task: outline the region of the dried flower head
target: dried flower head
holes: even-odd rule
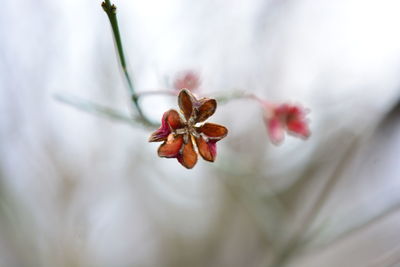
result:
[[[187,71],[179,74],[176,78],[173,85],[174,89],[178,90],[179,91],[183,89],[187,89],[191,91],[196,91],[200,85],[200,79],[197,73],[196,73],[192,71]]]
[[[308,138],[311,134],[308,126],[308,121],[306,118],[307,110],[300,106],[299,105],[287,104],[286,103],[278,105],[268,103],[264,103],[264,118],[265,122],[271,142],[275,144],[280,144],[284,139],[284,131],[286,131],[290,134],[304,139]]]
[[[202,123],[215,113],[217,103],[215,99],[205,98],[197,99],[188,89],[184,89],[179,92],[178,101],[182,116],[177,111],[172,109],[163,114],[161,127],[150,135],[149,142],[163,142],[158,149],[158,156],[168,158],[176,158],[185,167],[189,169],[193,168],[197,162],[198,153],[207,161],[213,162],[216,157],[216,143],[227,135],[228,131],[226,127],[212,123]]]

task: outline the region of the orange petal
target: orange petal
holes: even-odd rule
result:
[[[214,161],[216,157],[216,146],[215,141],[213,142],[211,141],[207,142],[201,137],[197,138],[196,137],[196,141],[199,152],[203,159],[207,161],[214,162]]]
[[[184,144],[183,150],[181,154],[177,157],[178,161],[185,167],[189,169],[193,168],[197,162],[197,154],[194,149],[193,143],[191,139],[188,140],[190,141],[186,144]]]
[[[213,99],[204,98],[199,101],[199,106],[197,109],[196,123],[197,122],[202,122],[204,121],[214,114],[216,110],[217,104],[216,100],[214,99]]]
[[[205,124],[198,128],[198,132],[203,133],[210,138],[219,140],[223,138],[227,135],[228,131],[229,130],[225,127],[217,124],[211,123],[205,123]]]
[[[196,100],[194,96],[191,94],[189,90],[185,89],[184,89],[180,91],[178,98],[178,104],[180,108],[186,119],[187,120],[190,118],[193,112],[194,105],[193,104]]]
[[[159,147],[158,151],[158,155],[161,157],[172,158],[177,157],[183,144],[183,137],[182,135],[174,136],[173,134],[169,134],[167,141],[166,141]]]

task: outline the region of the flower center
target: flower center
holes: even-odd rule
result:
[[[183,128],[177,129],[176,129],[174,133],[178,135],[184,135],[186,136],[191,135],[197,138],[201,136],[200,135],[197,131],[195,125],[196,124],[194,120],[191,117],[187,122]],[[188,139],[188,137],[185,138]]]

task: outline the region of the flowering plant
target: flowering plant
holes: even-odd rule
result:
[[[217,103],[214,99],[206,98],[197,99],[189,90],[183,89],[179,94],[178,101],[183,117],[183,119],[177,111],[172,109],[164,113],[162,121],[161,127],[150,135],[149,142],[157,142],[161,141],[165,142],[158,148],[158,156],[168,158],[176,158],[186,168],[193,168],[197,161],[197,155],[195,146],[204,160],[214,162],[216,155],[216,142],[220,140],[226,136],[228,132],[227,128],[218,124],[210,123],[198,124],[203,122],[213,115],[217,107]]]
[[[144,96],[159,94],[177,96],[180,113],[172,108],[163,114],[160,127],[150,135],[149,142],[163,142],[158,149],[158,156],[166,158],[176,158],[185,168],[192,169],[197,163],[198,154],[205,160],[211,162],[215,161],[217,153],[216,143],[228,135],[228,129],[221,125],[205,122],[217,109],[217,99],[204,97],[198,98],[193,94],[198,92],[201,81],[197,72],[190,70],[179,73],[173,83],[173,90],[160,90],[137,93],[127,67],[116,15],[116,7],[106,0],[101,4],[110,21],[121,66],[132,101],[132,108],[136,110],[137,116],[129,117],[118,111],[91,102],[58,96],[58,99],[81,109],[135,125],[139,123],[154,129],[158,124],[149,119],[143,111],[139,101]],[[301,106],[287,103],[271,103],[251,93],[237,92],[218,98],[227,101],[237,98],[246,98],[254,100],[261,106],[264,119],[269,138],[273,144],[278,145],[283,142],[285,131],[294,136],[306,139],[310,136],[310,132],[306,115],[308,111]]]
[[[305,139],[309,138],[311,133],[307,117],[308,109],[300,105],[287,102],[275,103],[265,100],[254,94],[243,91],[235,92],[213,98],[195,96],[203,94],[200,89],[201,80],[198,73],[192,70],[179,73],[171,85],[172,90],[145,91],[140,93],[136,92],[134,85],[127,68],[116,18],[116,8],[109,0],[105,0],[102,5],[110,21],[121,66],[131,98],[132,108],[135,112],[134,116],[128,116],[118,111],[91,102],[60,97],[59,99],[81,109],[134,125],[146,126],[153,131],[150,135],[149,142],[162,142],[157,151],[159,156],[165,158],[174,158],[184,167],[190,169],[196,165],[199,156],[210,163],[216,161],[217,153],[217,142],[228,136],[228,127],[206,121],[216,112],[217,105],[234,99],[243,98],[254,100],[260,107],[260,116],[264,121],[268,136],[272,144],[281,145],[285,139],[286,134]],[[291,187],[282,191],[277,195],[273,192],[267,194],[268,200],[253,187],[249,190],[240,189],[241,185],[232,187],[233,194],[244,206],[248,203],[253,204],[250,210],[251,215],[266,214],[279,224],[274,227],[268,227],[261,228],[267,239],[271,236],[278,242],[276,246],[272,246],[274,253],[272,260],[268,266],[284,266],[287,261],[302,250],[317,232],[322,229],[312,229],[320,212],[352,157],[357,151],[356,147],[359,140],[358,136],[343,153],[343,157],[337,161],[336,170],[331,173],[322,187],[318,181],[319,192],[311,194],[315,201],[306,201],[308,207],[303,208],[305,216],[297,220],[297,208],[293,208],[300,198],[296,194],[312,192],[302,189],[310,184],[310,179],[318,178],[315,166],[320,164],[319,156],[315,164],[310,164]],[[161,125],[150,120],[142,110],[140,99],[146,96],[155,94],[170,95],[177,98],[180,110],[170,109],[163,114],[161,120]],[[349,230],[343,230],[342,233],[348,234],[369,224],[377,218],[381,218],[399,208],[398,204],[368,221],[350,226]],[[265,222],[265,216],[255,218],[254,222]],[[294,218],[292,230],[290,227],[291,218]],[[274,207],[268,213],[269,204]],[[275,210],[278,216],[270,216]],[[275,231],[270,235],[268,229]],[[329,244],[333,240],[329,240],[324,243]],[[235,193],[234,187],[240,188]],[[223,227],[226,220],[221,220]],[[290,211],[285,207],[290,205]],[[261,205],[268,201],[268,205]],[[244,184],[249,184],[247,179]],[[276,234],[280,229],[281,233]],[[296,210],[293,214],[291,210]]]

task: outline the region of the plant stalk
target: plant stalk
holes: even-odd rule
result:
[[[103,9],[107,15],[110,22],[116,46],[120,64],[126,80],[129,91],[131,97],[133,102],[133,106],[137,111],[140,118],[144,123],[149,124],[153,124],[144,114],[141,108],[139,103],[139,99],[137,94],[132,80],[128,71],[122,43],[116,13],[117,7],[113,4],[111,4],[110,0],[105,0],[102,4]]]

